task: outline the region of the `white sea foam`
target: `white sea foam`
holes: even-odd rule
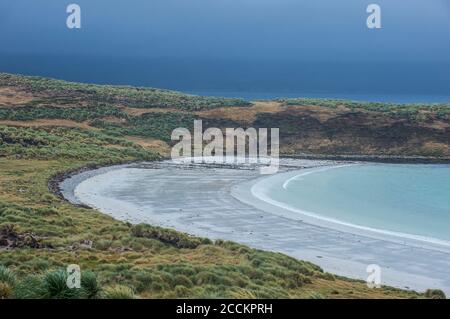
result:
[[[282,187],[283,189],[287,190],[290,183],[295,180],[298,180],[305,176],[315,173],[321,172],[332,169],[357,165],[362,165],[360,164],[346,164],[344,165],[326,166],[326,167],[314,169],[314,170],[305,171],[300,173],[299,174],[287,179],[283,184]]]

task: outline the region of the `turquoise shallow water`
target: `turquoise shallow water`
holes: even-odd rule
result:
[[[400,165],[370,164],[339,167],[323,170],[318,170],[306,173],[302,172],[297,176],[271,186],[267,193],[271,199],[284,205],[295,209],[312,213],[321,217],[349,224],[402,234],[407,234],[441,240],[450,242],[450,165]]]

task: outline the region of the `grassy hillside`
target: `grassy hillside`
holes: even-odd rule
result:
[[[450,105],[442,103],[438,104],[398,104],[374,102],[357,102],[338,100],[312,99],[304,99],[298,98],[296,99],[283,99],[277,100],[285,105],[306,105],[319,106],[333,109],[346,108],[355,111],[362,110],[376,112],[388,113],[393,116],[402,117],[413,119],[419,122],[428,120],[439,119],[446,121],[450,121]]]
[[[246,126],[257,127],[280,127],[280,145],[282,153],[292,155],[298,154],[344,156],[352,155],[415,156],[450,158],[450,105],[398,105],[374,103],[362,103],[339,101],[298,99],[265,102],[257,102],[246,108],[223,108],[199,112],[199,116],[205,119],[207,126],[232,127]]]
[[[376,103],[362,103],[332,100],[292,99],[249,103],[238,99],[227,99],[192,96],[170,91],[154,89],[81,84],[43,78],[17,76],[0,73],[0,124],[9,124],[40,125],[61,124],[63,119],[66,125],[95,129],[112,136],[147,138],[170,142],[170,132],[177,127],[192,127],[194,119],[203,119],[206,127],[280,127],[281,152],[285,154],[356,155],[415,156],[450,158],[450,104],[430,105],[400,105]]]
[[[311,118],[319,116],[345,118],[354,112],[330,113],[308,107],[285,106],[280,102],[261,102],[250,105],[238,100],[200,98],[162,90],[92,86],[38,78],[19,77],[2,74],[0,81],[0,298],[116,298],[137,296],[143,298],[188,297],[278,298],[420,298],[426,295],[391,288],[369,289],[364,283],[334,276],[325,272],[315,265],[280,254],[252,249],[235,243],[196,238],[170,230],[144,225],[133,225],[117,221],[94,210],[73,206],[52,194],[48,187],[49,180],[57,174],[85,166],[102,165],[134,160],[154,160],[168,153],[168,135],[175,126],[191,126],[193,118],[200,118],[220,126],[231,124],[269,124],[270,117],[288,129],[287,138],[299,137],[295,122],[305,118],[305,112],[312,112]],[[79,264],[83,272],[82,290],[74,291],[66,289],[64,269],[68,264]],[[436,135],[436,139],[448,147],[448,142]],[[438,292],[429,291],[427,297],[438,296]]]
[[[0,87],[9,88],[20,91],[26,96],[33,96],[33,98],[25,104],[32,106],[113,106],[117,107],[122,106],[129,106],[135,108],[174,108],[193,111],[224,106],[242,106],[248,103],[240,99],[211,98],[199,97],[168,90],[123,86],[95,85],[69,82],[60,80],[38,77],[29,77],[0,73]]]

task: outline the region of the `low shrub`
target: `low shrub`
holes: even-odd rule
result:
[[[79,289],[72,289],[68,287],[67,282],[67,273],[63,270],[57,270],[59,271],[50,272],[44,275],[44,296],[42,296],[46,299],[71,299],[81,297]]]
[[[436,289],[427,289],[425,293],[425,297],[433,299],[446,299],[446,295],[445,294],[442,290]]]
[[[17,280],[16,277],[12,271],[11,271],[7,268],[1,265],[0,266],[0,283],[3,283],[8,285],[11,287],[15,285]]]
[[[41,299],[46,297],[45,289],[43,283],[42,279],[38,276],[28,276],[19,282],[14,288],[13,295],[14,293],[14,298],[19,299]]]
[[[11,286],[7,283],[3,282],[0,282],[0,299],[7,299],[11,298],[12,294],[12,290]]]
[[[97,277],[93,272],[87,271],[88,272],[83,272],[81,278],[81,282],[82,296],[85,298],[91,299],[95,299],[99,298],[102,290],[101,287],[98,282]]]
[[[310,299],[325,299],[325,297],[321,294],[317,292],[315,292],[311,293],[308,297]]]
[[[103,294],[103,298],[108,299],[134,299],[136,298],[134,293],[132,289],[128,287],[120,285],[116,285],[116,286],[109,287],[105,289]]]
[[[177,285],[174,290],[176,296],[181,298],[182,297],[188,297],[190,293],[190,290],[186,287],[182,285]]]
[[[136,237],[150,238],[157,239],[164,243],[180,248],[194,249],[203,244],[209,244],[212,242],[210,240],[197,237],[191,236],[172,230],[159,227],[152,226],[144,224],[140,224],[132,227],[132,235]]]

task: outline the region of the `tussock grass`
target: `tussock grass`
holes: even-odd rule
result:
[[[4,266],[0,265],[0,283],[6,284],[10,286],[14,286],[15,285],[17,280],[15,274],[7,268]]]
[[[106,299],[134,299],[136,298],[134,293],[132,289],[126,286],[117,285],[115,286],[106,288],[104,292],[103,297]]]
[[[425,295],[427,298],[436,299],[446,299],[446,295],[445,294],[442,290],[436,289],[428,289],[427,291],[426,289]]]

